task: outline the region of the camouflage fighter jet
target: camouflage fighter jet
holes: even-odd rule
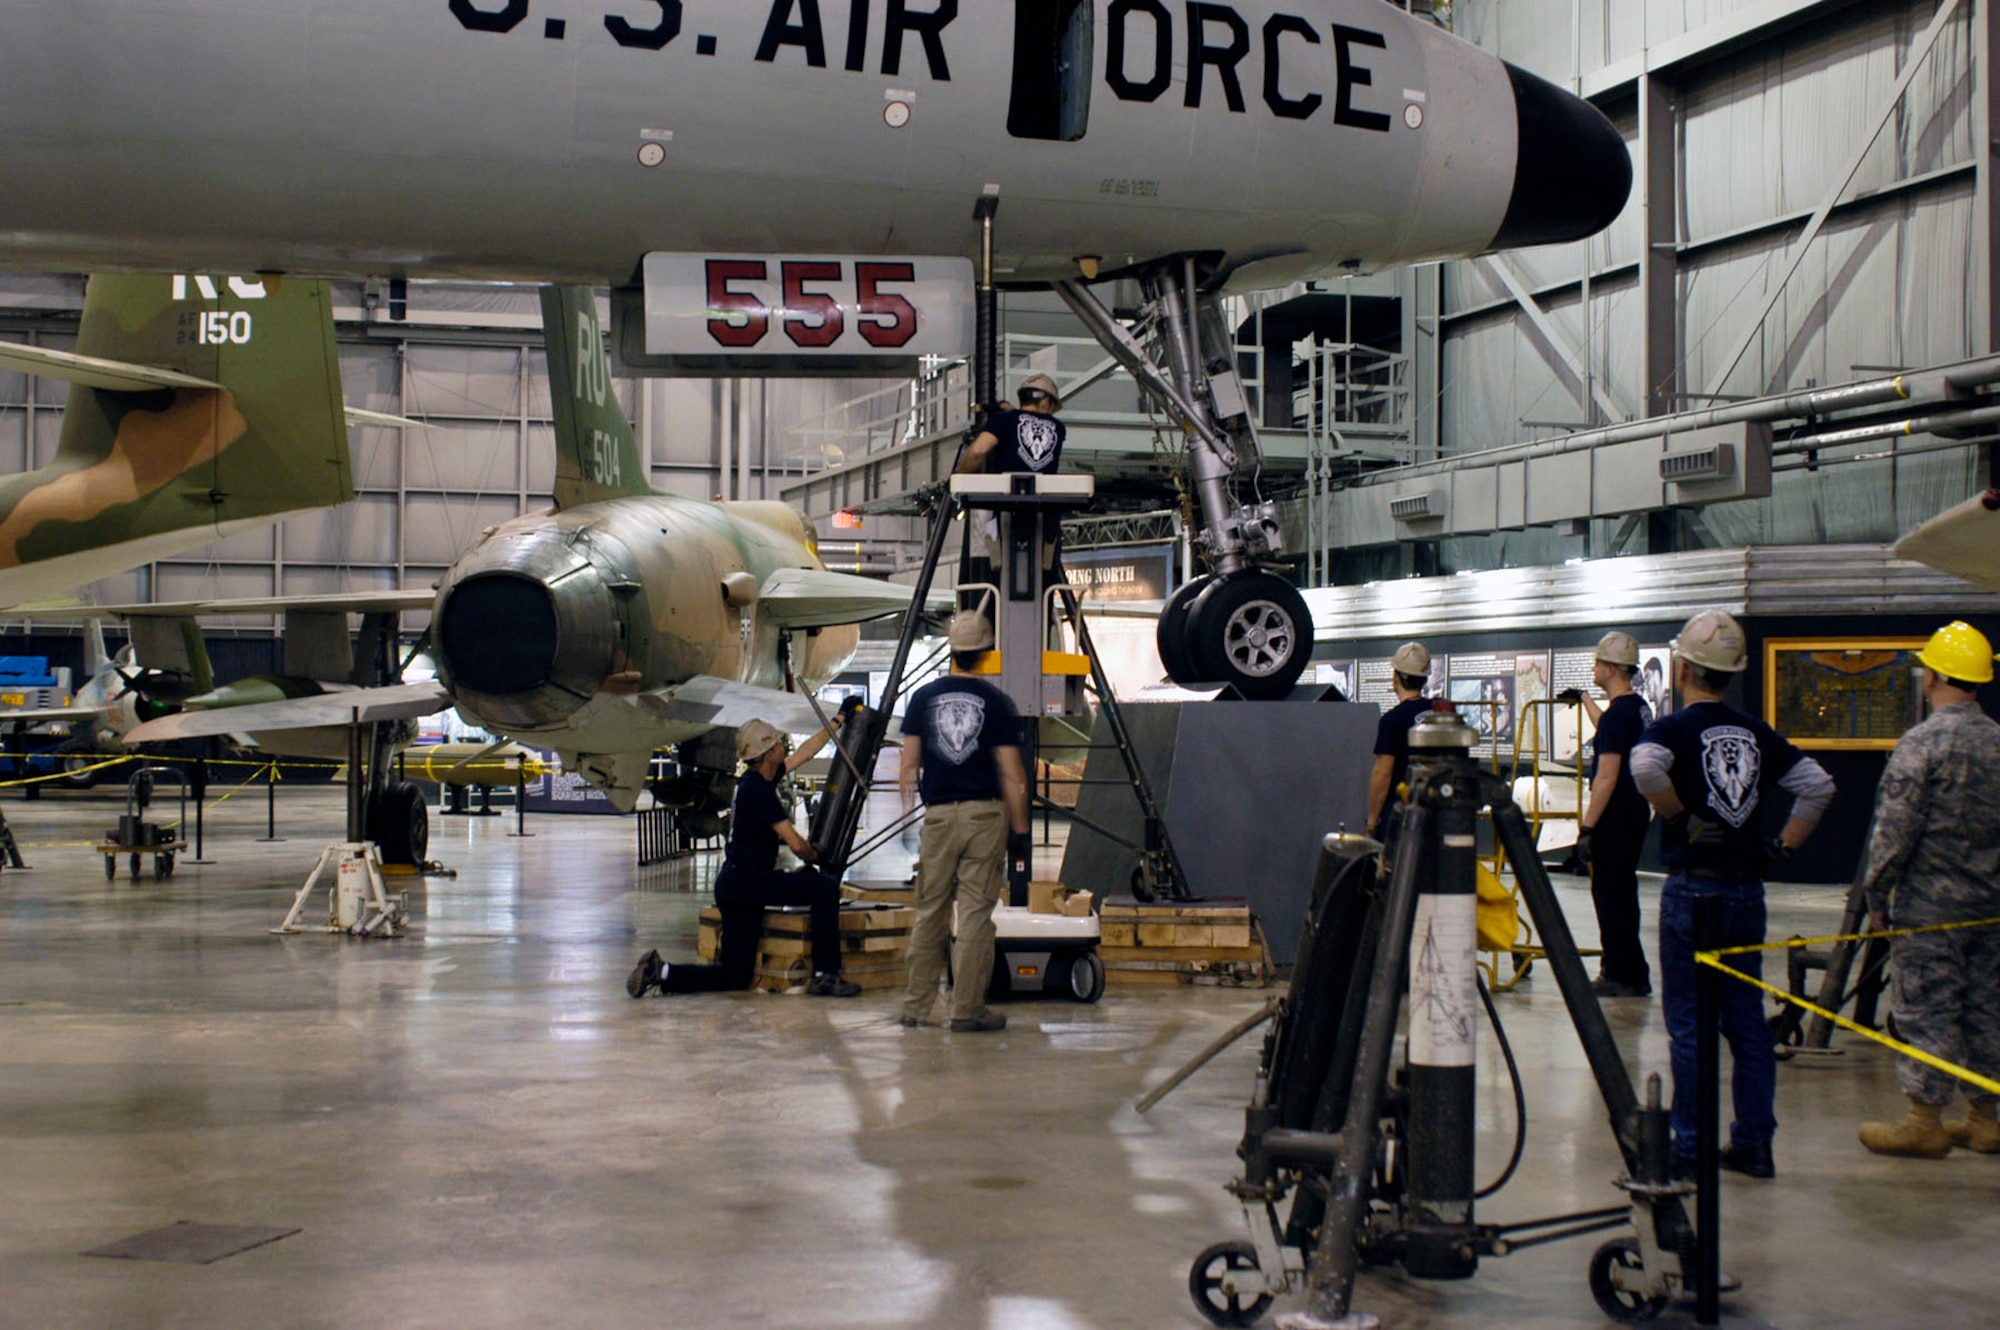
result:
[[[480,728],[555,752],[628,811],[641,790],[653,750],[759,718],[800,734],[821,724],[805,694],[838,673],[856,646],[859,622],[905,611],[909,589],[823,569],[801,515],[779,502],[710,503],[652,490],[633,433],[613,393],[596,297],[587,287],[543,290],[557,453],[554,511],[522,516],[491,529],[447,571],[436,590],[309,598],[315,611],[429,609],[438,680],[169,715],[132,731],[130,742],[337,724],[364,724],[428,714],[452,706]],[[300,602],[222,601],[151,609],[178,614],[272,613]]]

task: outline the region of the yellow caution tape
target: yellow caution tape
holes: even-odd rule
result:
[[[1856,942],[1949,931],[1996,925],[2000,925],[2000,915],[1993,918],[1934,925],[1872,931],[1862,934],[1840,935],[1818,938],[1794,938],[1775,943],[1741,945],[1697,954],[1708,956],[1724,956],[1757,952],[1827,945],[1843,942]]]
[[[109,759],[71,770],[51,772],[43,775],[0,781],[0,788],[22,786],[69,778],[115,764],[130,759],[123,757]]]
[[[1724,963],[1725,956],[1754,952],[1947,931],[2000,924],[2000,917],[1982,920],[1813,939],[1791,939],[1781,943],[1742,946],[1697,952],[1695,960],[1824,1019],[1844,1029],[1884,1045],[1902,1055],[1994,1095],[2000,1095],[2000,1080],[1987,1077],[1856,1022],[1764,981],[1745,974]]]

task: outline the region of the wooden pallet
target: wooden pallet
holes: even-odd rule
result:
[[[900,988],[914,911],[908,908],[881,908],[869,910],[843,909],[839,915],[843,974],[866,991]],[[753,987],[782,993],[802,986],[811,979],[810,914],[766,911],[760,939]],[[697,950],[702,959],[712,961],[719,951],[720,912],[711,904],[700,911]]]
[[[1265,975],[1265,953],[1256,938],[1248,902],[1241,898],[1211,898],[1189,902],[1140,902],[1129,896],[1112,896],[1105,900],[1100,915],[1102,939],[1100,950],[1109,983],[1124,985],[1176,985],[1207,978],[1230,982],[1261,982]]]

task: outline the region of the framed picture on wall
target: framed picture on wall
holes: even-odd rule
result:
[[[1915,652],[1923,647],[1925,639],[1883,638],[1793,639],[1773,638],[1764,643],[1764,719],[1803,750],[1888,750],[1921,716],[1921,693],[1917,683]]]

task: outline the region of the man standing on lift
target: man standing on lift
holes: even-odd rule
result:
[[[1056,384],[1047,374],[1036,373],[1023,380],[1017,391],[1020,408],[996,410],[965,450],[956,470],[960,474],[991,470],[1000,473],[1053,473],[1058,468],[1067,428],[1057,416],[1061,403]]]

